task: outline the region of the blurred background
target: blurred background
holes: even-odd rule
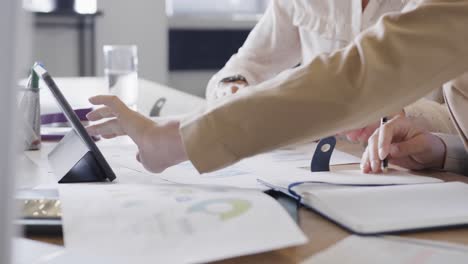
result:
[[[104,72],[103,45],[137,45],[139,62],[138,73],[141,78],[157,82],[202,97],[209,78],[224,65],[231,55],[237,51],[268,5],[269,0],[197,0],[195,5],[193,0],[141,0],[137,1],[117,0],[23,0],[23,6],[28,12],[28,17],[34,25],[22,39],[22,45],[30,45],[31,49],[19,47],[20,50],[32,50],[27,53],[21,54],[25,63],[22,72],[26,78],[29,66],[35,61],[42,61],[53,75],[70,77],[81,76],[102,76]]]

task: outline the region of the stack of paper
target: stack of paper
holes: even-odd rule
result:
[[[468,248],[444,243],[437,243],[430,241],[411,239],[406,239],[391,237],[381,238],[383,237],[365,237],[351,236],[321,253],[302,263],[305,264],[333,264],[337,263],[358,264],[373,264],[377,263],[382,264],[438,264],[442,263],[459,264],[464,264],[468,263]]]
[[[135,263],[198,263],[273,250],[305,243],[307,239],[283,208],[268,196],[260,192],[222,188],[197,188],[189,186],[171,185],[161,185],[90,184],[86,185],[64,185],[59,187],[62,201],[65,242],[68,249],[90,255],[119,257]]]

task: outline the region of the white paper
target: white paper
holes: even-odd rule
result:
[[[303,264],[333,264],[337,263],[358,264],[438,264],[444,263],[457,264],[464,264],[468,263],[468,248],[463,248],[458,246],[442,245],[436,244],[431,241],[397,238],[399,239],[375,237],[366,237],[350,236],[337,244],[313,257],[303,262]]]
[[[160,184],[168,183],[157,175],[147,172],[140,163],[136,160],[135,155],[138,152],[136,146],[124,139],[119,139],[100,143],[99,146],[108,163],[109,163],[117,178],[114,182],[119,183]],[[40,189],[49,188],[57,189],[57,178],[48,163],[47,154],[53,149],[56,144],[50,143],[46,143],[40,151],[27,151],[21,158],[21,169],[18,176],[17,183],[17,188],[38,188]]]
[[[270,163],[259,162],[256,166],[249,162],[245,161],[240,161],[242,162],[233,165],[227,168],[210,173],[200,174],[198,172],[191,162],[185,162],[173,167],[169,168],[160,175],[161,178],[173,183],[184,184],[210,186],[220,186],[240,188],[250,189],[267,190],[268,188],[257,181],[257,179],[268,167]]]
[[[160,177],[160,175],[148,172],[136,158],[138,152],[138,148],[129,137],[122,137],[109,140],[104,140],[98,143],[99,148],[106,160],[112,168],[117,178],[114,182],[121,183],[152,184],[166,184],[168,182]]]
[[[267,195],[259,192],[221,188],[197,188],[189,186],[163,185],[137,185],[115,184],[85,185],[60,185],[63,214],[65,241],[68,249],[104,256],[109,255],[123,257],[129,260],[136,260],[140,263],[198,263],[273,250],[305,243],[307,239],[283,208]]]
[[[108,263],[115,264],[123,264],[136,263],[134,264],[145,263],[140,261],[137,259],[130,259],[126,257],[122,257],[117,255],[111,255],[103,256],[91,254],[88,254],[85,252],[71,250],[67,250],[46,262],[36,263],[33,262],[33,264],[110,264]],[[140,259],[144,259],[143,257]]]
[[[13,245],[13,264],[44,264],[55,258],[64,252],[64,248],[62,247],[49,244],[21,238],[15,238]]]
[[[327,190],[316,190],[303,195],[303,202],[338,222],[360,233],[374,233],[411,230],[424,228],[439,227],[454,225],[468,224],[468,184],[456,182],[444,183],[374,187],[356,187]]]
[[[295,175],[310,175],[310,164],[317,145],[317,143],[309,143],[288,147],[245,159],[229,167],[211,173],[199,174],[195,168],[189,161],[172,167],[160,174],[161,178],[173,183],[197,185],[210,186],[224,186],[240,188],[264,190],[270,189],[264,185],[259,183],[258,179],[263,177],[272,178],[288,178]],[[335,150],[330,161],[330,165],[341,165],[346,164],[359,163],[360,159],[352,155],[336,150]]]
[[[102,140],[97,143],[98,147],[109,164],[113,167],[119,167],[126,168],[144,173],[149,173],[144,168],[142,164],[137,161],[136,156],[138,152],[138,148],[129,137],[120,137],[115,139],[107,140]]]
[[[303,168],[310,168],[311,161],[316,149],[318,143],[311,143],[296,145],[284,148],[260,155],[258,156],[273,162],[286,165],[290,167]],[[330,165],[339,165],[356,164],[360,163],[360,158],[350,154],[341,151],[337,149],[335,149],[330,160]]]

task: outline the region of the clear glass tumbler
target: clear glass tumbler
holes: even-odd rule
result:
[[[103,48],[105,63],[105,68],[104,70],[110,94],[118,96],[127,106],[135,110],[137,109],[138,93],[138,61],[137,46],[133,45],[126,46],[114,45],[105,45]]]

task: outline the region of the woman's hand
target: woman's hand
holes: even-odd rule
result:
[[[439,169],[443,168],[446,149],[445,145],[442,140],[438,137],[413,125],[409,119],[405,117],[397,116],[377,130],[374,133],[368,140],[368,145],[363,155],[361,163],[361,168],[364,173],[376,173],[381,172],[381,161],[386,158],[393,164],[409,169],[415,170],[430,169]]]
[[[137,158],[147,170],[157,173],[161,172],[171,166],[187,160],[187,157],[179,130],[180,122],[177,120],[170,120],[162,122],[155,122],[130,109],[116,96],[111,96],[103,95],[90,98],[89,101],[94,105],[103,105],[105,106],[89,113],[86,117],[91,121],[98,121],[104,119],[111,118],[109,120],[87,127],[87,131],[91,136],[100,135],[105,138],[112,138],[124,135],[129,135],[138,147],[139,151]]]

